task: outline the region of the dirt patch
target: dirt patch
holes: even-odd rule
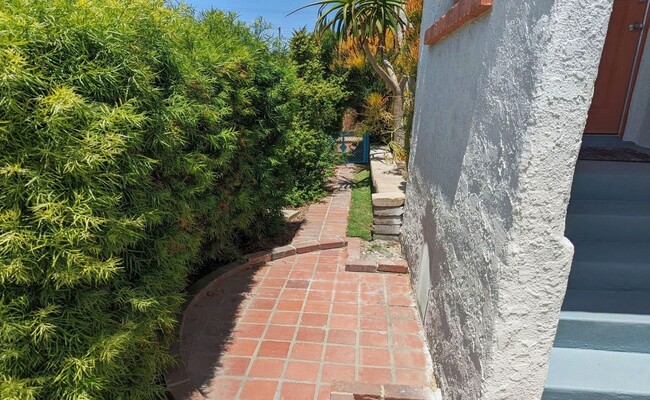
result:
[[[372,240],[374,241],[361,241],[361,260],[378,261],[398,261],[404,259],[400,243],[396,241]]]

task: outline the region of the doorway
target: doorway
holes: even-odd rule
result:
[[[605,134],[622,136],[629,102],[632,93],[644,42],[646,38],[648,29],[648,10],[649,6],[647,0],[614,0],[613,8],[599,68],[598,76],[595,83],[594,93],[584,133],[591,134]]]

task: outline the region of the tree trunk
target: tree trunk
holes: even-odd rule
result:
[[[394,123],[393,141],[403,148],[405,148],[405,134],[404,111],[404,97],[402,92],[398,93],[394,93],[393,100],[392,111]]]
[[[373,69],[385,83],[393,95],[393,103],[392,107],[394,124],[394,131],[391,139],[404,149],[405,146],[404,102],[404,93],[407,80],[399,78],[395,72],[394,68],[388,59],[384,58],[382,60],[383,67],[378,62],[375,54],[373,54],[368,43],[365,41],[362,45],[366,58],[370,63]]]

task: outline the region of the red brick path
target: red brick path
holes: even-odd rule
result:
[[[187,310],[181,343],[181,353],[191,382],[175,387],[172,391],[176,399],[253,400],[304,400],[329,399],[332,382],[339,381],[426,386],[431,383],[431,366],[406,275],[366,274],[345,271],[346,248],[297,255],[271,262],[260,268],[239,273]],[[323,202],[310,207],[305,224],[294,242],[344,236],[350,197],[349,185],[345,183],[352,173],[350,167],[339,170],[341,189]]]

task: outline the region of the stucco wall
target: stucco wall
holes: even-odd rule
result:
[[[435,45],[421,48],[413,137],[403,235],[403,241],[418,296],[418,304],[425,308],[424,321],[438,380],[446,399],[533,399],[541,397],[550,352],[573,253],[572,245],[563,236],[566,210],[574,168],[590,101],[611,7],[610,0],[536,0],[507,1],[497,0],[489,13]],[[452,0],[425,0],[423,27],[429,26],[452,5]]]
[[[640,65],[630,106],[627,123],[625,129],[624,139],[632,141],[644,147],[650,147],[650,40],[646,40],[645,47]]]

